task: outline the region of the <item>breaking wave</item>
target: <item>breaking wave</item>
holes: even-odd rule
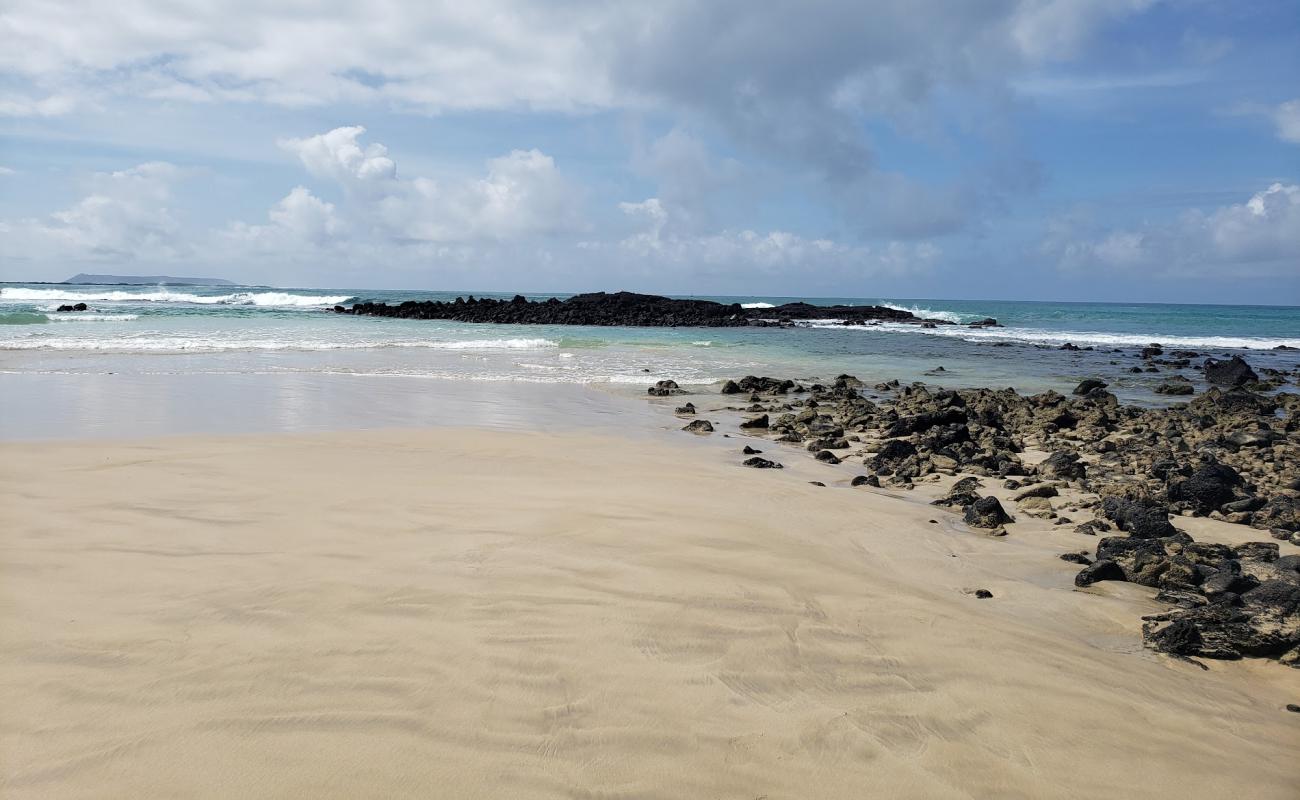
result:
[[[811,327],[830,327],[857,331],[910,333],[961,339],[972,342],[989,341],[1011,341],[1032,344],[1059,345],[1070,343],[1086,346],[1107,347],[1143,347],[1153,343],[1172,348],[1195,349],[1255,349],[1268,350],[1283,346],[1300,348],[1300,338],[1281,338],[1226,336],[1182,336],[1158,334],[1126,334],[1065,330],[1057,331],[1035,328],[1012,327],[998,328],[970,328],[958,325],[923,328],[916,324],[906,323],[887,323],[858,327],[843,328],[842,321],[822,320],[811,323]]]
[[[909,312],[921,319],[941,320],[955,323],[970,322],[984,318],[982,316],[965,314],[954,312],[929,309],[915,306],[906,306],[882,301],[881,306],[895,310]]]
[[[754,302],[750,303],[742,303],[741,307],[745,309],[759,309],[774,308],[774,304],[763,302]]]
[[[122,291],[78,292],[55,289],[0,288],[0,301],[17,302],[65,302],[180,303],[203,305],[221,305],[275,307],[329,307],[352,299],[351,295],[300,295],[276,291],[240,292],[218,295],[205,295],[182,292],[175,292],[164,289],[147,292]]]

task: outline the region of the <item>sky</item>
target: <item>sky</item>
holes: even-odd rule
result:
[[[88,2],[8,0],[0,8],[0,281],[60,281],[77,272],[198,275],[277,286],[550,292],[620,289],[688,294],[1300,304],[1300,16],[1293,1],[1126,0],[860,0],[744,1],[482,0],[475,2],[197,0]]]

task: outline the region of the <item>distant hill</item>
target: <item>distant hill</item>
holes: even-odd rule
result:
[[[135,276],[81,273],[68,279],[62,283],[71,284],[130,285],[178,285],[201,286],[233,286],[238,284],[228,280],[216,278],[166,276],[159,275],[151,276]]]

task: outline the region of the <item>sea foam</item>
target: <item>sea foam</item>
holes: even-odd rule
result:
[[[180,303],[204,305],[224,305],[278,307],[326,307],[345,302],[353,298],[349,295],[298,295],[280,291],[241,292],[219,295],[203,295],[163,289],[147,292],[113,290],[94,292],[75,292],[57,289],[0,288],[0,301],[15,302],[56,302],[65,303],[88,302],[155,303]]]
[[[841,320],[819,320],[810,323],[810,327],[822,327],[871,332],[910,333],[963,339],[969,341],[1013,341],[1032,344],[1059,345],[1067,343],[1100,347],[1142,347],[1154,343],[1174,348],[1213,350],[1220,349],[1273,349],[1280,346],[1300,347],[1300,338],[1235,337],[1231,336],[1180,336],[1155,333],[1127,334],[1067,330],[1059,331],[1021,327],[975,328],[958,325],[925,328],[913,323],[885,323],[876,325],[844,327]]]

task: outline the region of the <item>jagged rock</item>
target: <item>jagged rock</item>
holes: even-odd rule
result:
[[[1067,481],[1083,479],[1087,472],[1087,465],[1080,460],[1080,456],[1076,453],[1064,451],[1054,453],[1038,465],[1038,474],[1044,478]]]
[[[1240,474],[1229,466],[1215,462],[1210,462],[1197,469],[1191,476],[1170,486],[1168,494],[1171,500],[1185,502],[1198,513],[1208,513],[1233,500],[1235,496],[1235,488],[1241,486],[1244,482]]]
[[[743,466],[760,469],[780,469],[784,466],[777,462],[757,456],[747,459],[743,462]]]
[[[769,418],[766,413],[761,416],[743,421],[738,426],[743,429],[767,429],[769,426]]]
[[[649,388],[647,391],[650,396],[667,396],[684,393],[675,381],[671,380],[659,380],[654,386]]]
[[[735,380],[727,380],[721,388],[721,394],[738,394],[741,390]]]
[[[707,420],[693,420],[681,429],[682,430],[698,434],[706,434],[714,432],[714,426]]]
[[[743,448],[742,453],[746,455],[757,455],[762,453],[763,451],[754,448],[748,445]]]
[[[1204,363],[1204,370],[1207,381],[1213,384],[1234,387],[1259,380],[1258,376],[1242,357],[1233,355],[1229,360],[1217,360],[1209,357]]]
[[[1147,539],[1163,538],[1177,535],[1177,531],[1168,519],[1169,513],[1168,508],[1117,497],[1108,497],[1103,502],[1101,508],[1107,519],[1115,523],[1120,530],[1128,532],[1132,538]]]
[[[1079,383],[1075,388],[1072,393],[1077,396],[1085,396],[1097,389],[1103,389],[1107,388],[1108,384],[1100,379],[1094,378],[1088,378]]]
[[[1251,516],[1251,525],[1256,528],[1273,530],[1278,529],[1290,532],[1300,532],[1300,501],[1294,498],[1280,495],[1271,498]]]
[[[988,496],[979,499],[966,508],[963,518],[967,525],[974,527],[993,529],[998,528],[1005,524],[1014,522],[1014,518],[1007,514],[996,497]]]
[[[688,402],[682,406],[677,407],[674,413],[681,415],[692,415],[696,414],[696,408],[692,403]]]

